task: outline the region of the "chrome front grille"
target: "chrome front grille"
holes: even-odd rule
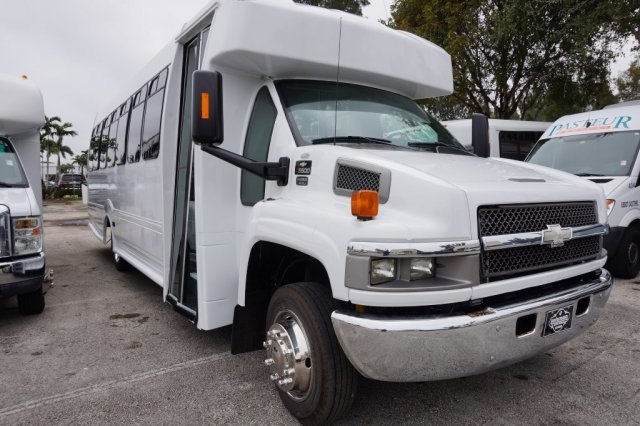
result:
[[[478,209],[478,230],[483,243],[481,266],[483,278],[490,281],[558,268],[596,259],[600,256],[602,248],[602,235],[582,235],[579,230],[590,225],[598,225],[596,202],[579,202],[496,206],[483,206]],[[570,228],[574,229],[573,238],[556,245],[543,243],[544,237],[538,240],[531,233],[536,234],[549,229],[550,225],[559,225],[564,229]],[[503,239],[511,244],[496,248],[486,244],[490,236],[508,236]],[[535,244],[531,241],[541,241]]]
[[[336,188],[339,189],[351,191],[362,190],[368,190],[379,191],[380,187],[380,178],[381,174],[371,171],[342,164],[339,164],[338,167],[336,179]]]
[[[0,206],[0,258],[7,257],[11,256],[11,229],[10,225],[11,223],[9,210],[4,206]]]
[[[546,270],[596,259],[602,249],[602,237],[599,235],[567,241],[563,246],[553,248],[547,245],[535,245],[483,252],[482,259],[482,265],[484,276],[488,278],[493,278],[508,275],[516,275],[538,270]]]
[[[579,227],[598,223],[596,204],[591,201],[582,202],[539,204],[494,206],[479,207],[478,212],[478,218],[479,232],[481,236],[503,235],[530,232],[535,232],[545,229],[547,225],[557,224],[563,227]]]

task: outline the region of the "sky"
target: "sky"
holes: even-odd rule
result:
[[[26,75],[39,86],[43,94],[46,114],[59,116],[65,121],[71,122],[78,136],[64,140],[76,154],[88,147],[90,134],[97,114],[112,98],[111,93],[130,79],[163,47],[178,34],[183,25],[208,4],[210,0],[105,0],[98,1],[81,0],[0,0],[0,73],[17,76]],[[363,9],[363,15],[372,20],[387,19],[392,0],[370,0],[371,4]],[[627,51],[626,56],[611,66],[615,75],[628,67],[630,55]]]

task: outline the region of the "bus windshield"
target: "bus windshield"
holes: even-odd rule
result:
[[[628,176],[632,169],[637,153],[640,140],[640,132],[636,131],[615,132],[581,135],[575,135],[542,140],[536,145],[526,161],[536,164],[557,169],[580,176]]]
[[[437,150],[442,147],[448,148],[447,153],[458,151],[467,154],[463,147],[438,121],[431,117],[412,100],[390,92],[358,85],[321,81],[295,80],[286,80],[275,83],[284,105],[298,145],[329,143],[348,143],[374,145],[385,145],[409,149],[424,149]]]
[[[27,181],[17,156],[9,140],[0,137],[0,188],[15,187],[27,187],[28,185]]]

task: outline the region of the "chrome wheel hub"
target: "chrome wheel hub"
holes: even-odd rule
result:
[[[308,393],[311,376],[311,355],[306,334],[295,314],[289,311],[281,311],[276,317],[266,335],[266,340],[263,345],[267,353],[265,364],[271,367],[272,372],[270,378],[281,390],[286,392],[295,399],[304,399]]]

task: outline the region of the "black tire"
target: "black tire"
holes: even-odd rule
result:
[[[614,276],[627,279],[636,277],[636,276],[640,270],[640,232],[637,228],[629,227],[624,234],[614,258],[609,259],[609,267]]]
[[[113,247],[113,236],[111,236],[111,249],[113,262],[116,269],[120,272],[127,272],[131,270],[132,268],[130,264],[124,260],[121,256],[114,252]]]
[[[38,289],[32,292],[20,295],[18,295],[18,304],[19,312],[24,315],[29,315],[40,314],[44,309],[45,305],[45,301],[44,296],[42,290],[42,285]]]
[[[316,283],[296,283],[281,287],[273,295],[269,304],[267,315],[267,331],[274,322],[279,312],[286,310],[294,313],[305,332],[309,344],[311,363],[311,377],[307,393],[304,399],[296,399],[289,393],[277,388],[284,405],[301,423],[311,425],[332,423],[348,412],[355,398],[358,382],[358,374],[346,357],[336,338],[330,316],[337,306],[328,289]]]

